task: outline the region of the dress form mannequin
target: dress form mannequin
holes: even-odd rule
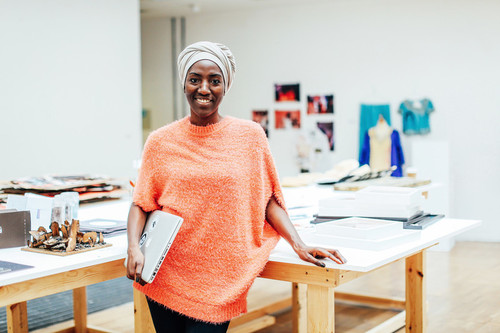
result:
[[[370,149],[371,151],[369,164],[373,171],[388,170],[391,166],[391,136],[393,129],[389,126],[385,120],[382,115],[380,115],[376,125],[370,129],[369,128],[368,134],[370,137]]]
[[[375,135],[378,140],[383,140],[390,136],[392,132],[392,129],[387,123],[382,115],[379,115],[379,118],[377,122],[376,126],[373,127],[373,131]]]
[[[363,147],[361,152],[359,161],[360,165],[367,164],[369,165],[372,171],[378,171],[391,169],[394,165],[397,169],[392,172],[391,176],[396,177],[402,177],[403,173],[402,167],[405,162],[398,131],[393,129],[381,114],[378,118],[377,123],[366,131],[363,143]]]

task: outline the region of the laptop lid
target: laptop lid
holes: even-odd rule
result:
[[[140,247],[145,259],[143,270],[141,276],[145,282],[150,283],[153,281],[177,234],[182,224],[183,220],[181,217],[158,210],[149,214],[145,226],[144,230],[139,242]]]

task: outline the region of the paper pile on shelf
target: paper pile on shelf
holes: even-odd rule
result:
[[[79,203],[85,203],[120,198],[129,193],[124,187],[125,181],[104,176],[96,175],[48,175],[40,177],[29,177],[13,180],[0,182],[0,202],[5,202],[8,194],[18,194],[23,195],[27,193],[39,194],[48,197],[52,197],[63,192],[74,191],[79,193]]]

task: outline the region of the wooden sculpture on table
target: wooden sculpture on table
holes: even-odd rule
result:
[[[42,226],[35,230],[29,231],[33,238],[33,241],[28,240],[28,249],[36,249],[43,250],[46,252],[61,252],[68,253],[81,251],[104,246],[105,244],[102,232],[98,234],[94,231],[84,233],[79,231],[79,220],[73,219],[71,225],[67,220],[61,225],[57,222],[52,222],[48,230]],[[44,251],[36,251],[40,253]]]

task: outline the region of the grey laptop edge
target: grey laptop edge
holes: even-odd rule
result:
[[[141,237],[139,243],[140,248],[145,258],[144,265],[141,276],[142,280],[150,284],[154,279],[175,238],[182,224],[183,220],[181,217],[158,210],[156,210],[149,214]],[[125,261],[125,266],[127,265],[127,261]]]

